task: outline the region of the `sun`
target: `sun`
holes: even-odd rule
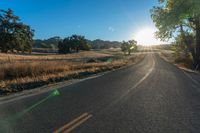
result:
[[[135,34],[134,38],[138,43],[139,45],[143,45],[147,46],[156,45],[163,44],[163,42],[162,42],[157,39],[156,39],[155,35],[156,29],[154,28],[148,27],[146,27],[141,29]]]

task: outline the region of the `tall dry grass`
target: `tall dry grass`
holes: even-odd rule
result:
[[[76,78],[79,78],[93,74],[101,72],[118,68],[127,64],[127,63],[128,62],[120,60],[122,61],[114,61],[111,63],[106,62],[90,63],[78,63],[62,62],[56,61],[48,62],[16,63],[4,64],[0,66],[0,88],[1,88],[0,92],[7,94],[8,93],[15,92],[27,89],[31,89],[35,87],[55,82],[59,82],[65,80]]]
[[[5,95],[11,93],[33,88],[48,84],[76,78],[80,78],[101,72],[116,69],[123,66],[136,61],[135,59],[140,60],[144,56],[136,57],[131,57],[120,59],[115,59],[111,61],[105,62],[102,61],[90,63],[86,63],[85,61],[81,60],[77,62],[72,62],[65,60],[65,59],[91,58],[110,57],[110,55],[92,52],[87,56],[85,52],[82,52],[78,54],[64,55],[52,55],[44,56],[40,55],[30,56],[12,55],[0,54],[0,91],[0,95]],[[64,60],[56,60],[58,59],[64,59]]]
[[[0,66],[0,80],[10,80],[18,78],[31,77],[35,77],[43,75],[56,74],[62,72],[67,72],[69,71],[74,72],[72,71],[86,70],[98,68],[102,68],[103,69],[106,67],[112,68],[113,66],[121,64],[125,64],[125,62],[123,61],[115,61],[111,63],[102,62],[96,63],[77,63],[65,62],[53,61],[51,62],[38,62],[20,63],[16,63],[4,64]]]
[[[2,64],[0,67],[0,80],[4,80],[27,77],[27,76],[32,77],[34,77],[42,75],[46,75],[50,74],[55,73],[66,71],[70,71],[68,70],[72,69],[72,63],[61,62],[55,61],[51,61],[53,62],[35,62],[21,63],[17,62],[17,63]]]
[[[0,53],[0,63],[14,62],[21,61],[21,62],[24,61],[24,62],[31,61],[38,61],[55,60],[53,61],[60,60],[68,60],[88,58],[96,58],[107,57],[111,56],[111,55],[103,53],[99,53],[94,51],[86,51],[88,52],[82,51],[84,52],[77,53],[60,55],[61,54],[44,54],[28,55],[24,55],[10,54],[6,54]]]

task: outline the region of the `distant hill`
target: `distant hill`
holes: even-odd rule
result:
[[[34,40],[33,43],[33,48],[42,48],[57,49],[58,47],[58,45],[59,41],[63,40],[59,37],[57,36],[54,37],[52,37],[48,39],[43,40],[39,39]]]
[[[92,47],[92,49],[106,49],[113,48],[117,48],[121,46],[121,42],[115,41],[106,41],[98,39],[92,41],[90,40],[88,40],[88,42]]]
[[[54,37],[50,37],[52,38],[42,40],[40,39],[35,39],[33,42],[33,48],[41,48],[56,49],[58,48],[58,45],[59,41],[63,40],[60,37],[56,36]],[[115,41],[106,41],[99,39],[95,39],[97,40],[87,40],[88,44],[91,45],[92,50],[93,49],[104,49],[115,48],[119,48],[121,46],[121,42]]]

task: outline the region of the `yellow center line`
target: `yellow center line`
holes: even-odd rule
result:
[[[63,132],[68,133],[77,127],[81,124],[88,120],[88,119],[92,117],[92,115],[87,113],[83,113],[82,115],[76,118],[62,127],[52,133],[59,133]]]
[[[63,133],[69,133],[74,129],[79,126],[86,121],[92,117],[92,115],[88,115],[88,116],[74,124],[74,125],[65,130]]]

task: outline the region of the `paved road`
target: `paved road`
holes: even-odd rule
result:
[[[13,101],[6,103],[0,104],[0,132],[4,133],[9,132],[31,133],[32,132],[39,133],[58,132],[91,133],[129,133],[200,133],[200,76],[192,74],[185,73],[174,66],[164,61],[156,54],[148,54],[141,62],[136,65],[123,69],[115,71],[93,79],[88,80],[59,89],[60,94],[50,92]]]

